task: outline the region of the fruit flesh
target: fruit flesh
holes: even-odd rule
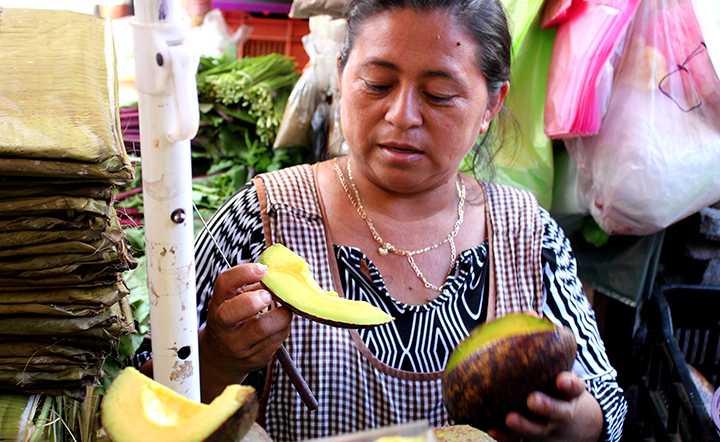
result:
[[[156,382],[140,373],[132,367],[127,367],[115,378],[101,404],[101,416],[103,426],[109,438],[115,442],[197,442],[209,439],[217,432],[222,432],[224,427],[232,427],[233,437],[224,440],[233,441],[242,437],[255,419],[257,412],[257,403],[255,391],[252,387],[237,385],[228,386],[210,405],[195,402]]]
[[[382,324],[394,320],[392,316],[366,302],[350,300],[339,297],[336,292],[323,290],[312,276],[309,266],[300,256],[280,244],[276,244],[265,250],[259,262],[268,266],[266,275],[261,282],[263,286],[271,292],[286,306],[300,315],[325,324],[346,328],[355,328]]]

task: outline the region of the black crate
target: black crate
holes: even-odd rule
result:
[[[720,442],[720,433],[715,426],[694,382],[688,364],[695,368],[717,389],[720,383],[720,287],[681,285],[668,285],[656,289],[650,299],[643,304],[640,314],[641,323],[636,336],[636,363],[637,370],[633,397],[629,398],[630,408],[627,425],[636,440],[666,442]]]

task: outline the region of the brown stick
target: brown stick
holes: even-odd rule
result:
[[[313,394],[295,366],[292,359],[283,344],[282,344],[276,353],[276,356],[289,377],[307,408],[311,411],[317,409],[318,403]]]

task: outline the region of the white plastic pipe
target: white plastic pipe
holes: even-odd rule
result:
[[[147,269],[150,309],[154,379],[187,398],[199,402],[200,396],[195,274],[190,141],[198,131],[199,111],[195,77],[199,60],[185,36],[187,30],[180,22],[181,0],[135,0],[135,16],[132,21],[136,82],[139,110]]]

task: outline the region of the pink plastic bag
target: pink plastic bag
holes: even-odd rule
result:
[[[607,63],[623,36],[629,23],[634,15],[640,0],[573,0],[563,20],[558,25],[549,71],[544,114],[544,130],[549,138],[559,139],[596,134],[599,130],[602,118],[601,101],[598,97],[598,87]]]
[[[556,26],[563,21],[566,20],[570,7],[572,4],[572,0],[547,0],[543,13],[541,24],[541,29],[545,29]]]
[[[643,2],[628,32],[625,50],[617,68],[610,102],[599,133],[595,136],[566,140],[565,144],[578,169],[578,182],[588,204],[590,213],[602,229],[609,234],[647,235],[658,231],[720,200],[720,81],[710,59],[690,0],[659,0]]]

